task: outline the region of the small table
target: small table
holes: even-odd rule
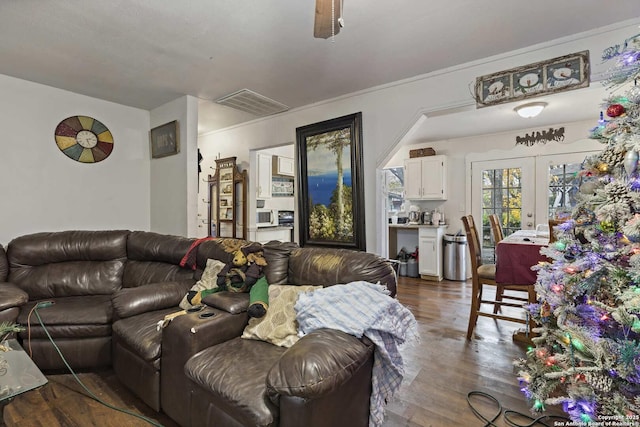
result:
[[[19,394],[41,386],[47,383],[47,379],[38,368],[32,360],[21,347],[16,339],[10,339],[1,343],[10,350],[5,352],[0,351],[0,403]]]
[[[540,254],[540,249],[549,244],[549,237],[537,237],[536,232],[532,230],[519,230],[506,237],[496,245],[496,282],[499,284],[508,284],[527,285],[534,284],[537,279],[537,273],[530,268],[539,262],[548,260],[545,256]]]
[[[545,256],[540,254],[540,249],[549,244],[549,237],[539,237],[535,230],[519,230],[506,237],[496,245],[496,283],[500,284],[533,285],[537,279],[537,273],[530,268],[539,262],[548,260]],[[531,342],[531,333],[529,328],[515,331],[513,337],[514,341],[523,342],[530,346]]]

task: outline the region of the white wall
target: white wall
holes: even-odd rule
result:
[[[198,107],[197,99],[191,96],[184,96],[151,111],[151,128],[157,127],[174,120],[178,120],[179,143],[179,154],[160,158],[151,159],[150,174],[150,230],[156,232],[166,234],[186,236],[194,236],[198,234],[197,207],[198,188],[197,165],[197,130]]]
[[[594,73],[603,72],[605,66],[598,61],[598,55],[607,47],[620,42],[636,32],[634,24],[624,27],[603,29],[578,38],[568,38],[464,65],[349,95],[201,136],[198,143],[205,157],[210,165],[216,155],[223,157],[236,156],[239,162],[249,163],[249,150],[265,148],[295,142],[295,129],[301,126],[361,111],[363,115],[363,156],[365,191],[365,215],[367,252],[386,253],[386,240],[384,234],[386,214],[383,210],[383,196],[380,190],[378,170],[392,158],[398,144],[427,111],[442,109],[455,105],[472,105],[469,85],[479,76],[529,63],[584,50],[590,50],[593,56],[591,67]],[[470,148],[460,143],[456,148],[465,152]],[[206,193],[198,199],[207,198]]]
[[[149,124],[149,112],[6,76],[0,74],[0,128],[4,129],[0,159],[0,244],[6,245],[11,239],[27,233],[73,229],[133,229],[148,230],[150,225],[149,158],[148,136]],[[93,117],[108,127],[114,137],[114,149],[109,157],[99,163],[85,164],[72,160],[60,151],[55,142],[54,133],[59,122],[75,114]]]

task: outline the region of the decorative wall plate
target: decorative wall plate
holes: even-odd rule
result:
[[[111,153],[113,149],[113,136],[106,126],[96,119],[86,116],[72,116],[59,123],[55,131],[55,138],[58,148],[66,155],[72,159],[84,163],[93,163],[101,161],[108,157]]]

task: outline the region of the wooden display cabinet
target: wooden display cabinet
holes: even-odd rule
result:
[[[247,171],[239,171],[236,162],[236,157],[230,157],[216,160],[216,172],[208,177],[210,205],[209,214],[209,235],[215,237],[229,237],[247,239]]]

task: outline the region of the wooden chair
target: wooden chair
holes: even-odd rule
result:
[[[504,306],[522,308],[524,302],[534,303],[536,299],[533,285],[498,285],[495,280],[495,264],[483,264],[482,259],[479,235],[472,216],[468,215],[461,218],[464,225],[471,258],[472,270],[472,297],[467,335],[467,340],[472,338],[478,316],[482,316],[524,324],[528,324],[528,320],[519,317],[515,317],[497,313],[497,308]],[[496,288],[496,298],[492,300],[483,299],[483,290],[485,286],[492,286]],[[490,304],[494,306],[494,313],[482,311],[482,304]],[[508,291],[526,292],[526,297],[503,293]],[[503,300],[510,300],[520,302],[507,302]]]
[[[497,245],[500,241],[504,239],[504,235],[501,223],[499,217],[495,214],[489,215],[489,220],[494,241],[494,244]]]
[[[495,248],[497,248],[497,244],[504,239],[504,235],[502,225],[498,215],[494,214],[489,214],[489,220],[492,234],[494,242]],[[503,285],[496,284],[496,301],[502,301],[505,289]],[[500,310],[500,305],[495,303],[494,307],[493,312],[497,314]]]

